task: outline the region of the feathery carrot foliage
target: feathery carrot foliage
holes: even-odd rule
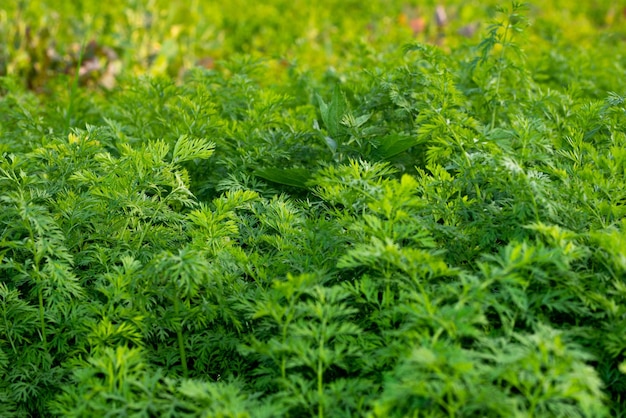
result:
[[[165,1],[138,2],[93,14],[96,2],[86,0],[55,10],[63,19],[57,22],[49,1],[5,5],[0,12],[0,352],[0,416],[368,417],[597,417],[626,415],[626,98],[623,11],[610,1],[565,6],[558,1],[507,7],[450,5],[444,10],[431,1],[418,10],[402,2],[274,1],[269,5],[238,1],[220,7],[192,1],[188,11]],[[64,27],[66,17],[89,17]],[[72,50],[72,38],[82,42],[80,51]],[[3,25],[15,17],[15,28]]]

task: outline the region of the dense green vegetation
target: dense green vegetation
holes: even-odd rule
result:
[[[291,417],[581,417],[626,416],[626,55],[626,11],[613,1],[569,2],[555,0],[497,8],[497,2],[381,2],[283,0],[215,2],[193,0],[185,7],[161,0],[113,2],[102,13],[100,1],[19,0],[0,6],[0,416]]]

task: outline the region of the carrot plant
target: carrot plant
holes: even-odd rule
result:
[[[60,8],[57,21],[47,0],[0,8],[0,340],[0,416],[32,416],[419,417],[624,417],[626,269],[626,96],[621,9],[607,1],[565,6],[561,2],[495,7],[497,2],[412,6],[395,0],[382,5],[326,0],[315,5],[277,0],[267,5],[238,2],[220,7],[197,2],[189,12],[163,1],[137,2],[93,15],[98,3],[88,0]],[[6,29],[10,18],[20,18],[15,29]]]

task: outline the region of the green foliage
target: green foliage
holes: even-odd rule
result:
[[[114,5],[98,14],[100,4],[89,0],[57,5],[42,0],[11,3],[0,8],[0,75],[0,134],[0,416],[377,417],[600,417],[625,415],[626,367],[626,126],[622,10],[608,0],[574,5],[556,1],[502,8],[495,2],[449,2],[446,7],[427,1],[417,10],[404,2],[274,1],[269,4],[237,1],[222,5],[194,2],[185,8],[160,0]]]
[[[534,335],[515,335],[514,339],[490,339],[480,344],[481,351],[466,350],[443,344],[415,348],[395,371],[374,410],[374,416],[497,416],[508,417],[553,416],[557,417],[574,416],[604,416],[606,412],[597,401],[601,396],[601,383],[596,375],[576,350],[563,343],[558,333],[548,329],[544,329]]]

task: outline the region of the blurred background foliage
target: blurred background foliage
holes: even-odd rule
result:
[[[365,67],[371,58],[379,62],[394,61],[401,55],[401,45],[414,41],[435,44],[448,51],[475,44],[480,32],[490,25],[500,1],[389,0],[385,1],[327,0],[312,2],[301,0],[274,0],[270,2],[192,0],[182,3],[160,0],[132,0],[104,3],[94,0],[5,0],[0,7],[0,76],[8,75],[16,78],[28,88],[38,92],[49,92],[52,81],[59,75],[79,75],[82,84],[112,88],[118,75],[168,75],[179,80],[192,67],[219,68],[222,61],[244,54],[266,60],[268,69],[263,78],[267,83],[279,83],[296,69],[322,77]],[[528,15],[532,25],[528,33],[528,44],[545,52],[544,44],[567,44],[574,50],[595,48],[601,42],[605,48],[622,49],[626,38],[626,5],[618,0],[599,0],[578,2],[552,0],[531,3]],[[563,61],[563,57],[555,56],[553,62]]]

